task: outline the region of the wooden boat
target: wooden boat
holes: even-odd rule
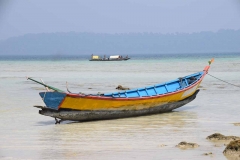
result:
[[[100,58],[102,57],[96,55],[92,55],[90,60],[88,61],[125,61],[131,59],[127,56],[125,57],[123,57],[119,55],[109,56],[111,57],[107,58],[106,57],[105,55],[104,58]]]
[[[27,78],[42,85],[54,91],[41,92],[39,93],[44,102],[47,106],[34,106],[42,109],[38,112],[43,115],[48,116],[55,118],[57,124],[61,120],[84,121],[97,120],[110,119],[130,117],[147,115],[161,113],[165,112],[169,112],[186,104],[194,100],[196,96],[199,91],[198,88],[203,79],[208,72],[210,65],[213,61],[213,58],[209,63],[204,69],[204,70],[190,75],[173,80],[168,82],[142,88],[135,89],[112,93],[96,94],[97,95],[79,93],[79,94],[68,93],[30,78]]]

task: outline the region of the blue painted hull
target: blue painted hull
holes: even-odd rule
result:
[[[145,88],[141,88],[130,90],[120,92],[108,93],[100,95],[89,95],[92,96],[96,96],[96,98],[109,98],[110,100],[113,98],[120,98],[123,100],[127,98],[131,99],[138,98],[138,99],[156,96],[169,94],[169,93],[183,90],[188,87],[195,84],[195,83],[199,83],[200,80],[204,74],[204,72],[198,72],[193,74],[164,83],[146,87]],[[64,102],[65,98],[68,99],[68,94],[61,92],[41,92],[40,95],[46,105],[47,108],[54,110],[59,110],[59,109]],[[86,102],[79,102],[79,104],[68,104],[63,105],[70,109],[75,109],[70,107],[72,107],[72,105],[79,106],[85,104],[86,106]],[[108,108],[104,108],[105,105],[106,107],[110,102],[106,101],[106,103],[107,104],[103,105],[103,110]],[[76,99],[82,99],[77,97],[74,101],[77,103]],[[177,101],[177,99],[172,99],[172,101]],[[125,104],[125,102],[122,102],[123,107]],[[89,103],[88,105],[90,106],[93,104]],[[90,102],[94,103],[96,102],[92,101]],[[91,109],[89,108],[89,110],[93,110]]]
[[[107,93],[102,96],[110,97],[119,98],[117,97],[126,98],[147,97],[151,96],[155,96],[163,94],[165,94],[178,91],[179,90],[181,90],[191,85],[192,85],[199,80],[203,76],[204,72],[202,71],[203,72],[199,72],[183,77],[180,78],[182,79],[175,79],[175,80],[164,83],[153,85],[155,86],[149,86],[144,88],[140,88],[131,90],[124,91],[112,93]]]
[[[56,92],[40,92],[39,94],[48,108],[55,110],[58,110],[61,103],[64,99],[66,97],[66,93]]]

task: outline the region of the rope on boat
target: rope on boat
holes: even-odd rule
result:
[[[69,90],[67,80],[66,82],[66,87],[68,92],[71,93],[73,93]]]
[[[44,103],[45,96],[47,92],[45,92],[43,98],[42,99]]]
[[[232,85],[236,87],[239,87],[240,89],[240,86],[233,84],[218,78],[208,73],[207,72],[208,75],[214,78],[226,83]]]

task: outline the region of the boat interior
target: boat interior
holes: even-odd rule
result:
[[[202,71],[203,72],[199,72],[183,77],[181,77],[172,81],[167,82],[165,83],[161,83],[156,85],[150,86],[143,88],[141,88],[129,90],[119,92],[109,93],[103,94],[102,96],[117,98],[135,98],[144,97],[155,96],[159,95],[166,94],[180,90],[181,90],[194,84],[198,81],[200,80],[203,75],[204,72]]]

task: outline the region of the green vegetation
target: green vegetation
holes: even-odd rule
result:
[[[240,30],[221,30],[217,32],[204,32],[188,34],[186,33],[166,34],[148,33],[103,34],[91,33],[78,33],[74,32],[62,33],[53,33],[31,34],[10,38],[0,42],[0,55],[51,55],[60,54],[64,55],[99,54],[134,54],[169,53],[194,53],[217,52],[240,52]]]

